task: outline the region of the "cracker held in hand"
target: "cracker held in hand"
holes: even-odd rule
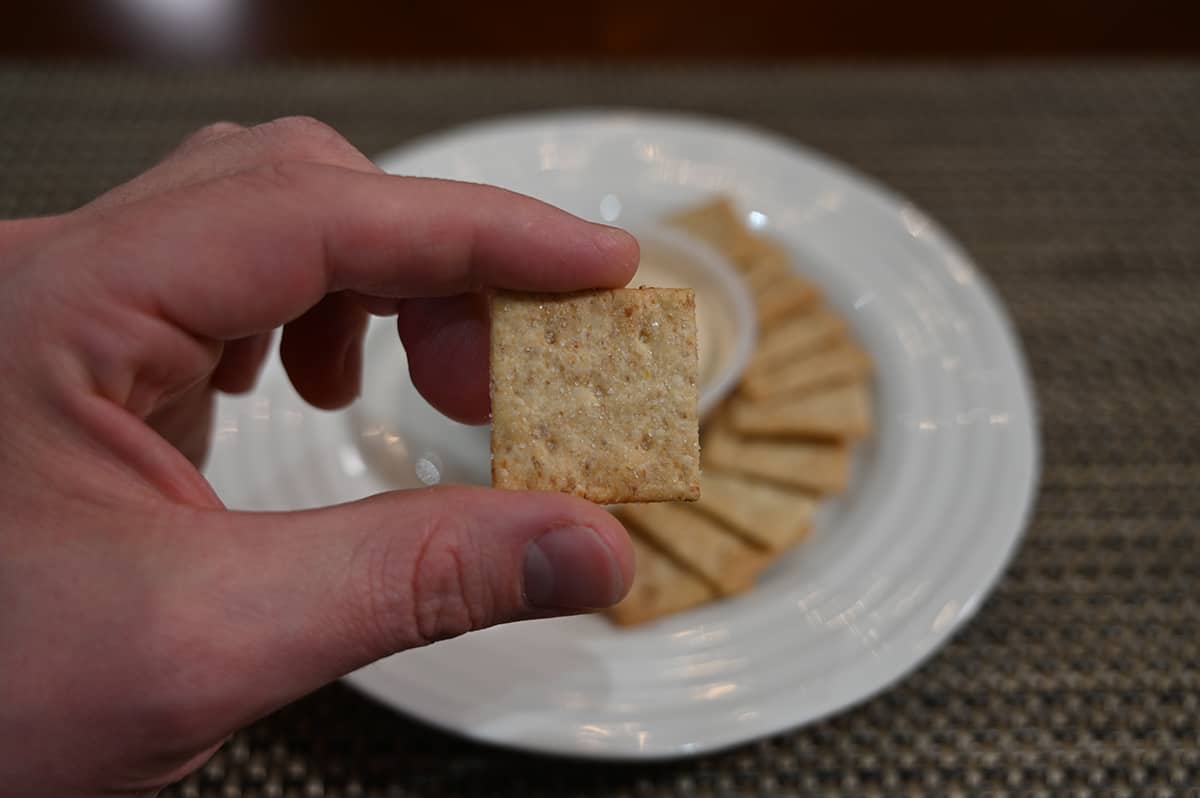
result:
[[[492,480],[494,487],[569,492],[599,503],[694,500],[700,497],[695,299],[691,289],[640,288],[553,294],[497,293],[491,303]]]

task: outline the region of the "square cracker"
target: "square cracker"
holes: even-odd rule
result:
[[[632,541],[635,554],[636,572],[634,583],[626,597],[606,612],[619,625],[633,625],[687,609],[709,601],[717,596],[717,592],[701,579],[689,573],[653,546],[634,536]]]
[[[730,403],[729,421],[739,433],[751,436],[765,436],[769,435],[841,440],[854,440],[866,437],[871,429],[870,402],[866,382],[854,382],[813,393],[797,396],[785,395],[757,402],[738,397]]]
[[[752,586],[758,574],[770,561],[766,553],[750,545],[708,516],[695,510],[689,505],[662,503],[626,506],[617,511],[617,517],[632,528],[634,535],[639,534],[663,551],[677,563],[707,583],[723,596],[740,592]]]
[[[760,440],[743,438],[730,428],[727,421],[722,419],[706,429],[704,454],[706,466],[733,471],[820,494],[834,494],[842,492],[848,484],[850,467],[849,449],[845,444],[791,440]]]
[[[747,540],[773,553],[785,550],[803,538],[810,529],[817,502],[813,497],[731,472],[707,470],[702,479],[702,497],[695,507],[724,523]]]
[[[599,503],[694,500],[700,496],[695,301],[692,289],[642,288],[551,294],[498,293],[491,300],[492,481],[495,487],[572,493]]]

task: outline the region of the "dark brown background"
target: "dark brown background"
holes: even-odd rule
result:
[[[984,0],[912,0],[905,2],[786,0],[723,3],[712,0],[611,0],[583,3],[544,0],[480,3],[427,0],[344,0],[340,3],[285,0],[50,0],[6,4],[0,29],[0,58],[43,59],[170,60],[208,63],[267,59],[395,61],[513,59],[660,61],[734,59],[856,58],[1200,55],[1200,3],[1159,0]],[[196,13],[224,8],[241,8],[230,25],[207,41],[196,41]],[[174,31],[147,23],[147,7],[174,8],[181,21]]]

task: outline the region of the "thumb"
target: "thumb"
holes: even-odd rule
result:
[[[604,509],[571,496],[455,486],[390,493],[346,505],[294,513],[206,512],[203,534],[190,537],[193,552],[172,590],[188,621],[174,629],[188,628],[199,639],[183,642],[196,667],[207,665],[221,673],[221,696],[195,696],[210,708],[229,707],[231,724],[246,722],[341,675],[392,653],[500,623],[606,607],[620,600],[633,580],[633,554],[624,528]]]

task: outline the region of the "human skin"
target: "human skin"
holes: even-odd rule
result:
[[[249,391],[279,327],[281,359],[298,393],[320,408],[344,407],[360,389],[362,337],[369,313],[395,314],[415,385],[435,407],[463,422],[487,419],[487,321],[478,296],[492,287],[550,292],[625,285],[637,267],[637,244],[621,230],[591,224],[532,199],[486,186],[384,175],[333,129],[311,119],[289,118],[249,129],[223,122],[196,133],[154,168],[76,211],[53,217],[0,222],[0,666],[0,796],[150,795],[203,763],[232,731],[325,683],[383,656],[491,625],[605,607],[621,599],[632,580],[633,557],[625,531],[602,509],[571,496],[451,486],[388,493],[357,502],[305,512],[254,513],[227,511],[201,474],[215,391]]]

